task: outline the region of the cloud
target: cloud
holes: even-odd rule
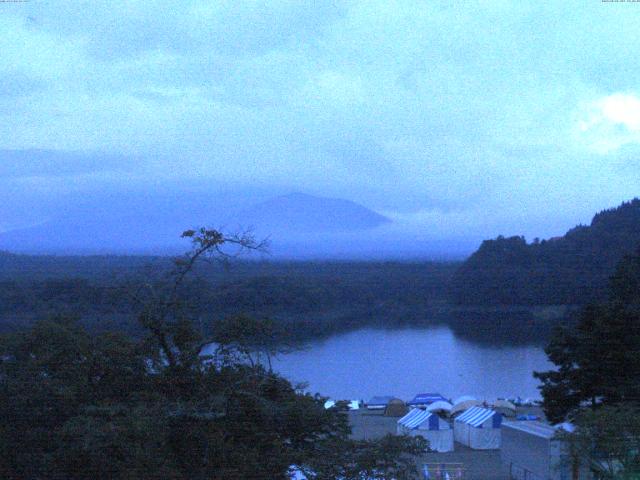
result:
[[[583,118],[578,124],[579,132],[581,137],[592,151],[602,154],[606,154],[617,150],[626,145],[640,143],[640,98],[632,93],[615,93],[594,101],[583,107],[584,111]]]
[[[21,179],[36,179],[40,182],[49,178],[57,178],[74,177],[109,172],[117,172],[121,174],[131,169],[131,158],[124,157],[111,154],[97,153],[90,154],[77,152],[61,152],[41,150],[0,150],[0,178],[4,180]]]
[[[634,91],[640,59],[628,46],[640,40],[640,18],[617,6],[583,1],[513,3],[502,0],[467,3],[360,1],[199,2],[190,0],[174,3],[152,0],[148,2],[93,1],[30,2],[0,6],[0,149],[35,149],[110,153],[124,159],[112,177],[127,183],[134,177],[156,181],[176,179],[206,181],[214,188],[229,184],[266,186],[359,200],[374,208],[403,212],[428,211],[430,217],[461,226],[470,215],[448,216],[444,213],[458,210],[494,212],[496,225],[516,226],[538,212],[571,223],[563,212],[571,210],[575,217],[635,194],[614,157],[638,143],[638,95]],[[73,168],[85,176],[105,169],[84,159]],[[44,161],[31,171],[53,179],[58,173]],[[479,231],[493,219],[468,224]]]

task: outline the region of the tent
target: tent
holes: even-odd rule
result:
[[[414,408],[397,422],[397,433],[400,435],[421,436],[426,439],[429,443],[431,450],[439,452],[449,452],[454,450],[453,437],[453,432],[448,423],[437,415],[428,411]]]
[[[451,411],[451,415],[455,415],[465,411],[473,407],[480,406],[483,404],[479,401],[474,399],[467,399],[469,400],[464,400],[460,402],[454,402],[453,407]]]
[[[438,393],[418,393],[411,401],[407,402],[407,405],[412,406],[427,406],[437,401],[447,401],[444,397]]]
[[[435,402],[434,402],[428,406],[426,410],[430,412],[441,412],[449,416],[453,407],[450,403],[445,401],[440,400]]]
[[[390,401],[396,397],[390,396],[376,396],[371,398],[367,404],[367,409],[372,410],[383,410],[386,408]]]
[[[456,418],[454,422],[454,437],[456,441],[471,448],[480,450],[489,449],[500,449],[502,415],[498,412],[480,407],[472,407]]]
[[[558,480],[572,478],[572,464],[569,460],[569,445],[561,438],[557,436],[559,428],[536,421],[505,421],[502,425],[501,460],[506,469],[510,474],[510,478],[519,479],[526,479],[537,478],[551,480]],[[575,465],[577,477],[583,480],[592,478],[586,464]]]
[[[384,412],[384,416],[395,417],[401,417],[407,414],[408,409],[404,402],[399,399],[395,398],[388,402]]]
[[[470,395],[464,395],[457,398],[453,401],[453,405],[455,405],[470,400],[477,401],[479,400],[475,397]]]
[[[516,406],[512,403],[506,400],[498,400],[494,402],[493,407],[494,410],[501,413],[504,416],[511,417],[515,417],[516,413]]]

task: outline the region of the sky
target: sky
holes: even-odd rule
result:
[[[456,237],[488,238],[499,234],[547,237],[562,234],[577,223],[588,223],[595,212],[640,195],[640,3],[593,0],[535,1],[301,1],[48,1],[32,0],[22,3],[0,2],[0,150],[30,151],[0,154],[0,231],[44,221],[69,202],[104,191],[171,189],[175,193],[196,189],[264,195],[301,192],[356,201],[393,219],[399,230],[438,240]],[[55,153],[39,157],[37,149]]]

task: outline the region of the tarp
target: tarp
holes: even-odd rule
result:
[[[500,428],[502,421],[502,416],[499,412],[479,407],[472,407],[454,420],[454,436],[455,440],[462,444],[474,449],[496,449],[500,448]]]
[[[411,401],[407,402],[407,405],[415,406],[420,405],[429,405],[437,401],[447,401],[444,397],[438,393],[418,393]]]
[[[429,442],[429,448],[434,451],[443,452],[449,452],[454,450],[453,439],[453,432],[448,423],[437,415],[427,411],[415,408],[411,410],[408,414],[398,420],[397,433],[401,435],[421,436]]]

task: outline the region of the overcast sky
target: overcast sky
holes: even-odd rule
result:
[[[0,196],[5,202],[19,199],[22,209],[39,199],[37,192],[61,197],[73,188],[124,188],[194,180],[210,189],[271,188],[278,192],[299,191],[354,200],[416,228],[445,234],[493,236],[499,233],[547,236],[560,234],[578,222],[587,222],[594,212],[640,194],[640,3],[612,3],[599,0],[521,1],[287,1],[33,1],[0,4],[0,149],[41,149],[77,152],[47,163],[9,160],[0,169]],[[4,229],[17,223],[6,215]]]

